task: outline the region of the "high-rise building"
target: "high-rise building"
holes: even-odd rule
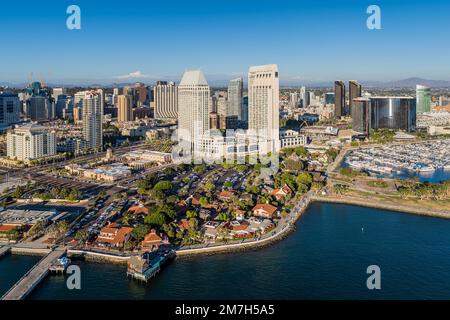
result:
[[[335,81],[335,118],[339,118],[346,115],[345,106],[345,98],[346,94],[345,85],[343,81]]]
[[[352,114],[352,108],[354,99],[358,98],[362,96],[362,86],[357,82],[358,81],[353,80],[349,81],[349,107],[348,114]]]
[[[154,115],[156,119],[176,119],[178,115],[178,89],[174,82],[161,81],[157,81],[153,89],[154,101]]]
[[[241,118],[243,123],[246,123],[248,126],[248,96],[244,96],[243,99],[243,105]]]
[[[54,114],[53,107],[54,109],[54,105],[50,99],[46,96],[40,96],[36,95],[31,97],[28,101],[28,108],[27,106],[28,111],[27,113],[29,118],[33,121],[46,121],[52,119]]]
[[[421,85],[417,85],[416,88],[416,109],[418,114],[426,112],[430,112],[431,108],[431,89],[428,87]]]
[[[353,99],[353,105],[351,110],[352,112],[352,129],[357,132],[362,134],[369,135],[370,125],[370,98],[360,98],[362,97]]]
[[[67,94],[66,93],[66,89],[61,87],[59,88],[53,88],[52,91],[52,99],[53,97],[54,101],[57,101],[58,100],[58,96],[63,95]]]
[[[26,113],[27,117],[33,121],[47,121],[53,119],[55,116],[55,105],[54,100],[51,98],[48,87],[42,87],[41,82],[34,82],[28,86],[25,91],[26,93]]]
[[[178,88],[178,139],[181,151],[185,154],[191,154],[195,149],[196,145],[204,134],[209,130],[209,106],[210,88],[206,80],[202,71],[198,70],[186,71],[183,76]]]
[[[228,88],[228,116],[237,116],[240,121],[242,117],[243,90],[243,80],[242,78],[238,78],[230,81]]]
[[[82,119],[82,108],[80,107],[74,107],[73,110],[73,119],[75,122],[83,120]]]
[[[133,110],[131,106],[131,96],[125,95],[119,95],[118,98],[118,102],[117,106],[118,110],[118,122],[128,122],[133,120]]]
[[[305,107],[304,103],[306,91],[306,87],[304,86],[302,86],[300,90],[300,94],[301,106],[304,107]]]
[[[104,115],[105,101],[105,93],[103,89],[97,89],[96,92],[97,92],[100,99],[100,112],[102,116]]]
[[[327,93],[325,93],[325,104],[335,104],[335,93],[331,92]]]
[[[289,96],[289,100],[291,108],[296,108],[298,107],[299,97],[297,92],[291,92]]]
[[[216,104],[217,110],[216,112],[218,113],[219,117],[224,119],[229,115],[229,111],[228,106],[229,108],[228,101],[227,92],[223,91],[216,91],[214,95],[216,98]]]
[[[410,131],[415,131],[416,127],[416,99],[409,97],[370,97],[370,129],[374,130],[381,129],[401,130]]]
[[[261,154],[266,154],[269,152],[278,152],[280,148],[279,133],[279,79],[278,68],[276,64],[266,65],[250,67],[248,75],[249,119],[249,129],[251,135],[256,135],[258,139],[258,152]]]
[[[56,109],[56,117],[63,119],[68,119],[73,117],[73,106],[72,97],[64,94],[57,96]]]
[[[310,91],[306,91],[308,92],[305,92],[303,102],[303,106],[304,108],[309,107],[314,99],[315,99],[314,92]]]
[[[101,97],[97,91],[87,91],[82,101],[82,109],[83,131],[83,136],[86,143],[88,147],[97,149],[101,149],[103,144],[102,133],[102,124],[101,101]]]
[[[17,94],[9,93],[0,93],[0,126],[8,126],[12,124],[16,123],[20,121],[20,110],[21,104],[19,98]]]
[[[135,86],[136,97],[137,105],[135,106],[139,107],[146,104],[148,100],[148,90],[146,86],[142,83],[136,83]]]
[[[15,128],[7,132],[7,156],[10,158],[25,161],[46,157],[56,154],[56,136],[55,132],[51,131],[44,127],[31,123]]]
[[[125,86],[124,88],[123,86],[123,93],[121,94],[131,96],[131,106],[134,107],[136,102],[135,97],[135,92],[134,88],[133,88],[129,86]]]

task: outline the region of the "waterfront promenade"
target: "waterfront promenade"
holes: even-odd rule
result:
[[[53,250],[43,258],[31,269],[7,292],[5,294],[2,298],[2,300],[20,300],[25,298],[45,277],[48,274],[50,265],[57,259],[60,258],[65,254],[66,250],[58,247]]]
[[[369,197],[360,196],[340,195],[333,195],[319,196],[317,195],[312,198],[313,201],[329,203],[336,203],[360,206],[381,209],[426,216],[450,219],[450,210],[440,210],[432,208],[428,208],[424,206],[414,205],[407,205],[391,202],[375,200]]]

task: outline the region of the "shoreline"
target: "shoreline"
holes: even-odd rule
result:
[[[450,211],[446,212],[441,212],[431,209],[423,207],[415,206],[409,206],[397,204],[382,202],[372,203],[368,201],[361,198],[352,197],[346,196],[337,197],[323,196],[314,196],[312,200],[314,202],[330,203],[343,204],[363,207],[379,209],[387,210],[396,212],[421,216],[431,217],[445,219],[450,219]]]
[[[219,254],[230,254],[263,249],[280,241],[288,237],[289,234],[296,231],[296,224],[304,213],[309,207],[311,203],[332,203],[349,205],[393,211],[393,212],[445,219],[450,219],[450,212],[439,212],[423,207],[414,207],[383,202],[372,203],[366,200],[347,196],[336,197],[328,196],[313,195],[307,205],[302,208],[293,218],[291,222],[284,227],[280,232],[267,238],[255,241],[244,243],[227,244],[202,248],[176,250],[176,260],[184,260],[203,255],[208,256]],[[84,260],[88,262],[117,264],[121,265],[126,264],[130,256],[122,256],[109,253],[104,253],[81,250],[68,249],[67,253],[68,257]],[[11,247],[9,254],[20,255],[45,255],[48,250],[44,249],[25,248]]]

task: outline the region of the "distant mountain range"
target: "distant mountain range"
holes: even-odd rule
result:
[[[409,88],[414,87],[417,85],[421,85],[428,86],[434,88],[439,88],[450,87],[450,81],[442,80],[429,80],[416,77],[395,81],[385,82],[362,82],[365,86],[376,87],[399,88]]]
[[[422,85],[427,86],[433,88],[450,88],[450,81],[444,80],[429,80],[421,78],[415,77],[405,79],[392,81],[365,81],[363,80],[359,81],[364,87],[369,88],[414,88],[418,85]],[[310,83],[306,83],[307,86],[314,87],[328,87],[330,88],[334,86],[334,80],[329,82],[322,82],[316,83],[312,82]],[[295,85],[293,83],[287,85]]]
[[[363,80],[359,81],[365,88],[415,88],[416,85],[424,85],[433,88],[450,88],[450,81],[446,80],[429,80],[417,77],[412,77],[406,79],[391,81],[365,81]],[[48,83],[50,87],[108,87],[121,87],[134,84],[136,82],[141,82],[153,85],[154,81],[134,81],[117,83],[115,82],[104,82],[103,84],[97,83],[88,83],[87,80],[84,84]],[[298,87],[302,85],[309,87],[326,87],[330,88],[334,86],[334,81],[319,82],[292,80],[281,80],[281,87]],[[213,87],[226,87],[229,81],[227,80],[214,79],[207,82]],[[27,83],[22,83],[0,82],[0,87],[5,87],[22,88],[26,87]]]

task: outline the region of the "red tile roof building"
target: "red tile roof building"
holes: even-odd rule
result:
[[[119,247],[123,247],[124,243],[129,239],[130,235],[134,228],[126,227],[121,227],[117,224],[113,223],[101,229],[99,235],[96,240],[96,244],[102,246]]]
[[[161,237],[156,233],[156,230],[152,229],[145,237],[143,241],[141,243],[141,248],[144,250],[148,250],[152,251],[156,249],[161,245],[163,241]]]
[[[278,209],[274,206],[270,204],[257,204],[252,210],[254,216],[260,217],[271,218],[274,216]]]
[[[281,188],[277,189],[274,189],[271,193],[271,195],[275,197],[278,200],[285,197],[286,196],[292,193],[292,191],[289,186],[286,185]]]

